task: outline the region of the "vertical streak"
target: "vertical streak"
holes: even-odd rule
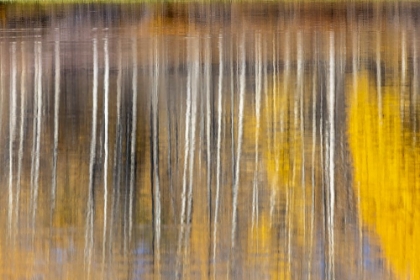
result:
[[[178,77],[179,73],[178,70],[175,75],[175,84],[170,84],[166,75],[163,83],[169,86],[165,89],[166,109],[166,128],[168,135],[167,144],[167,160],[166,158],[168,169],[168,179],[170,202],[170,207],[171,219],[175,224],[176,218],[176,204],[175,202],[176,198],[174,186],[174,174],[176,174],[178,169],[178,149],[177,145],[178,139],[178,131],[177,127],[178,125],[176,121],[173,117],[174,115],[178,116],[175,109],[179,106],[174,106],[173,101],[176,100],[173,95],[170,89],[175,88],[179,89],[179,81]],[[164,57],[165,68],[168,64],[168,53],[170,52],[170,48],[166,47],[162,48],[165,53],[161,56]],[[179,65],[179,58],[178,56],[174,65]],[[172,146],[175,144],[175,147]]]
[[[267,103],[269,102],[267,97],[268,91],[265,91],[265,104],[266,108],[273,106],[273,112],[277,112],[277,98],[278,90],[277,79],[278,75],[277,58],[277,52],[276,39],[277,38],[273,37],[272,45],[273,59],[272,57],[273,63],[273,96],[273,100],[272,104]],[[274,226],[273,225],[273,219],[275,207],[276,199],[276,187],[274,183],[271,183],[270,208],[270,227]],[[269,110],[266,110],[267,113],[266,116],[267,117],[266,122],[271,122],[273,127],[273,131],[277,131],[277,114],[268,115]],[[270,148],[273,152],[276,151],[274,148],[277,142],[277,133],[273,133],[275,134],[271,137]],[[275,174],[280,174],[278,173],[279,165],[279,159],[277,153],[274,153],[275,163]]]
[[[209,256],[208,263],[210,262],[211,252],[211,231],[212,209],[212,194],[211,190],[212,176],[211,168],[212,166],[212,143],[211,139],[212,133],[211,127],[212,117],[211,104],[212,106],[211,91],[211,54],[210,45],[211,43],[210,38],[206,38],[205,51],[205,82],[206,104],[206,138],[207,142],[206,146],[207,156],[207,171],[206,169],[207,177],[207,215],[208,219],[207,223],[208,225],[209,239],[207,240],[208,244],[208,250]],[[208,271],[210,274],[210,266],[208,266]],[[208,278],[210,275],[208,273]]]
[[[125,187],[123,195],[123,211],[122,215],[123,223],[123,247],[124,255],[128,255],[129,235],[128,231],[130,220],[129,210],[130,198],[131,160],[131,143],[130,145],[131,137],[132,123],[129,123],[133,120],[132,113],[133,103],[132,96],[132,92],[133,88],[131,83],[131,92],[128,92],[128,94],[124,94],[122,98],[126,97],[127,101],[127,108],[125,108],[124,103],[120,104],[122,108],[122,112],[127,112],[121,116],[125,118],[121,122],[121,131],[126,133],[121,136],[121,142],[124,136],[125,145],[121,144],[121,148],[124,147],[125,151],[126,160],[121,159],[125,165],[121,168],[124,170],[124,175]],[[134,72],[132,63],[127,66],[131,73],[127,74],[127,79],[133,79],[133,74]],[[122,74],[123,76],[122,80],[124,81],[124,71]],[[129,107],[131,101],[131,108]],[[131,74],[131,77],[128,76]]]
[[[260,119],[261,92],[262,84],[261,86],[262,74],[262,70],[261,59],[262,61],[261,52],[261,34],[257,34],[256,38],[255,55],[256,70],[255,93],[255,111],[256,119],[255,142],[255,163],[253,189],[252,226],[252,228],[258,225],[258,176],[259,154],[259,141]]]
[[[230,132],[231,140],[230,138],[231,144],[230,142],[231,150],[230,148],[231,156],[232,176],[234,176],[235,170],[235,126],[236,128],[235,121],[235,92],[237,85],[234,81],[234,75],[237,75],[237,72],[235,70],[238,70],[239,65],[238,67],[239,62],[236,62],[236,69],[234,68],[234,62],[233,51],[234,53],[232,40],[231,39],[230,46],[230,100],[230,121],[229,119],[230,127]]]
[[[381,57],[381,30],[376,31],[376,88],[378,107],[377,105],[378,123],[378,131],[381,131],[381,127],[383,126],[383,109],[382,86],[382,80]],[[379,154],[383,154],[383,146],[384,148],[382,137],[378,137],[378,141],[377,146]],[[363,264],[363,239],[359,240],[360,251],[360,255],[362,255],[361,264]],[[360,236],[362,236],[361,231],[362,233],[361,212],[359,212],[360,216],[359,217],[359,226]],[[378,11],[378,16],[377,23],[380,27],[380,18],[381,16]],[[357,199],[360,200],[360,194]],[[362,279],[362,274],[359,274]],[[359,203],[359,210],[361,210]]]
[[[4,57],[5,55],[3,49],[3,42],[0,42],[0,124],[4,123],[3,122],[3,107],[5,91],[4,87],[5,83],[4,78],[6,70],[5,72],[4,70],[4,62],[5,58]],[[4,135],[2,133],[2,125],[0,125],[0,135]]]
[[[88,199],[87,206],[86,222],[85,243],[85,262],[88,262],[87,274],[87,278],[90,279],[90,274],[93,244],[93,237],[94,203],[94,171],[96,152],[96,133],[97,123],[98,89],[98,55],[97,40],[96,35],[93,40],[93,72],[92,109],[92,119],[91,142],[90,149],[89,172]]]
[[[38,104],[37,94],[38,72],[39,69],[37,64],[38,62],[37,41],[34,44],[34,85],[33,110],[32,115],[33,113],[32,130],[32,143],[31,158],[30,193],[30,210],[33,214],[34,200],[34,191],[35,185],[34,181],[35,173],[36,149],[37,121],[36,114],[37,116]]]
[[[321,188],[321,196],[320,200],[322,201],[321,210],[322,215],[321,216],[321,223],[324,227],[322,233],[323,239],[327,241],[327,232],[326,225],[328,220],[326,216],[327,214],[326,201],[325,203],[326,197],[325,185],[326,179],[326,173],[327,173],[325,165],[326,165],[325,160],[326,147],[324,147],[326,140],[324,137],[325,132],[325,128],[324,119],[325,121],[324,112],[325,107],[324,102],[324,87],[323,83],[320,83],[320,106],[319,111],[320,115],[319,120],[319,142],[320,150],[319,155],[320,159],[319,160],[321,164],[321,170],[320,174],[321,178],[321,184],[320,182]],[[324,259],[325,265],[323,273],[326,275],[327,274],[328,262],[326,254],[324,249]],[[320,76],[320,69],[318,69],[318,76]]]
[[[289,199],[289,211],[288,213],[289,223],[288,229],[293,231],[294,223],[293,219],[295,214],[299,220],[301,214],[295,205],[297,196],[295,194],[295,188],[298,184],[297,177],[298,166],[299,148],[299,141],[302,140],[299,134],[298,124],[299,116],[299,105],[300,89],[301,81],[302,77],[300,77],[301,72],[299,68],[302,66],[299,58],[301,51],[301,47],[299,44],[299,37],[302,35],[296,33],[297,39],[296,43],[297,51],[297,77],[296,81],[298,86],[293,86],[290,88],[294,91],[293,98],[293,123],[289,122],[289,126],[291,131],[291,138],[288,139],[288,141],[295,141],[295,143],[291,145],[291,153],[294,159],[291,163],[292,163],[291,185],[290,186],[288,195]],[[289,238],[289,246],[292,246],[293,240]],[[297,215],[293,212],[298,211]],[[293,254],[289,251],[290,256]]]
[[[158,114],[159,98],[158,92],[159,88],[159,60],[158,47],[157,42],[154,49],[153,62],[154,67],[153,76],[152,107],[152,133],[153,139],[152,143],[153,153],[153,158],[152,162],[153,168],[153,213],[154,221],[153,219],[154,227],[154,253],[156,257],[155,264],[155,276],[160,279],[160,246],[161,224],[161,204],[160,189],[159,166],[159,118]]]
[[[412,145],[413,149],[417,149],[414,147],[418,147],[418,109],[417,111],[418,105],[419,81],[418,79],[419,75],[418,66],[418,53],[417,46],[418,42],[417,37],[417,33],[414,31],[411,39],[412,41],[412,56],[413,64],[412,69],[413,67],[412,86],[412,100],[411,105],[412,103],[411,111],[412,109],[411,115],[413,126],[413,134]],[[414,162],[414,166],[419,166],[419,161],[418,157],[415,157]],[[416,179],[415,184],[416,188],[418,188],[420,181]]]
[[[357,89],[358,85],[357,76],[359,68],[358,61],[359,54],[358,37],[358,33],[357,29],[352,32],[352,72],[353,88]],[[358,267],[359,271],[359,275],[362,275],[363,264],[364,260],[363,247],[363,234],[360,207],[361,204],[360,199],[360,190],[359,186],[356,186],[357,192],[357,207],[359,216],[358,219],[358,234],[359,242],[358,246],[359,254],[358,258],[359,260]],[[357,100],[357,91],[355,91],[356,98]],[[322,142],[322,137],[321,140]]]
[[[179,257],[182,249],[182,241],[184,236],[185,226],[185,216],[187,200],[187,182],[188,162],[190,146],[190,142],[189,135],[190,137],[191,102],[191,83],[192,77],[191,65],[190,67],[191,62],[187,60],[188,67],[187,82],[187,93],[185,117],[185,135],[184,158],[184,162],[182,184],[181,202],[180,223],[180,232],[178,236],[178,244],[177,253],[178,257],[177,262],[177,277],[179,272],[180,261]],[[189,41],[188,45],[192,44]]]
[[[181,264],[180,258],[182,247],[182,240],[186,243],[185,224],[189,225],[192,195],[192,185],[193,171],[192,169],[194,161],[193,154],[194,156],[195,126],[196,102],[196,86],[197,78],[194,74],[198,74],[198,70],[199,58],[196,54],[196,46],[190,41],[195,39],[191,38],[187,43],[188,53],[191,53],[192,58],[187,56],[188,71],[187,78],[187,106],[185,114],[185,136],[184,159],[183,184],[181,198],[181,207],[180,230],[178,238],[178,246],[177,275]],[[187,179],[187,174],[190,177]]]
[[[193,182],[195,153],[196,131],[197,105],[198,91],[198,85],[199,75],[198,77],[199,69],[199,55],[198,51],[199,47],[198,43],[198,39],[194,39],[193,52],[192,73],[191,90],[191,123],[190,144],[191,144],[189,152],[189,180],[188,191],[187,214],[187,233],[185,237],[185,243],[189,242],[189,235],[191,227],[191,221],[193,197]]]
[[[36,43],[35,49],[36,55],[36,64],[37,71],[36,80],[36,96],[37,100],[36,105],[36,139],[35,152],[34,176],[33,180],[34,184],[33,200],[32,217],[32,222],[34,227],[35,222],[37,207],[37,203],[39,187],[39,175],[40,153],[41,136],[42,112],[42,52],[42,44],[40,41]]]
[[[339,69],[335,71],[338,73],[337,84],[338,91],[341,89],[342,94],[346,92],[342,90],[345,86],[345,79],[347,63],[347,48],[346,44],[347,38],[347,34],[340,28],[339,47],[339,61],[338,59]],[[346,153],[347,149],[346,145],[347,137],[346,131],[342,129],[338,129],[338,138],[339,136],[338,143],[340,152],[338,158],[343,164],[348,171],[350,169],[350,165],[346,164],[345,166],[345,162],[349,162]],[[345,182],[350,182],[349,173],[345,171],[344,174]],[[352,200],[353,193],[346,191],[346,196],[348,196],[347,200]],[[345,236],[344,238],[344,242],[348,243],[347,238],[348,234],[347,233],[347,229],[344,229]],[[334,108],[339,108],[339,106],[335,104]],[[336,114],[337,109],[333,110]],[[339,114],[338,117],[340,122]],[[346,118],[341,118],[344,120]],[[345,102],[342,103],[345,105]],[[346,186],[350,186],[349,184]]]
[[[16,64],[16,42],[12,42],[10,52],[11,50],[11,68],[12,66],[11,73],[10,90],[10,94],[9,125],[9,185],[8,189],[9,195],[8,221],[8,231],[11,235],[11,228],[13,208],[13,145],[15,137],[16,119],[16,77],[17,73]]]
[[[306,169],[305,162],[305,144],[304,121],[304,65],[303,42],[303,36],[302,32],[298,32],[297,44],[298,44],[297,48],[298,52],[297,56],[297,60],[298,67],[297,72],[297,79],[299,95],[299,106],[300,130],[301,152],[301,185],[303,205],[301,210],[303,218],[303,240],[304,244],[303,248],[304,258],[308,257],[306,252],[307,246],[306,240],[307,236],[306,231],[307,224],[306,213],[306,187],[305,182],[306,178],[305,169]]]
[[[413,55],[413,102],[412,102],[414,107],[415,109],[416,108],[418,99],[419,83],[418,79],[419,75],[418,67],[418,63],[417,42],[417,38],[416,36],[412,39],[413,45],[412,43]],[[413,143],[414,147],[416,146],[417,142],[417,138],[418,126],[417,128],[416,110],[414,109],[413,113],[414,115],[414,122],[413,120],[414,126],[414,131],[413,135],[414,135]]]
[[[402,95],[400,99],[400,103],[401,121],[403,122],[405,119],[405,112],[406,92],[406,86],[407,82],[406,78],[407,74],[407,57],[406,48],[407,50],[406,41],[406,32],[405,28],[402,28],[401,49],[401,93]]]
[[[284,114],[289,114],[289,97],[287,96],[289,88],[291,67],[290,54],[290,31],[286,31],[285,38],[284,69],[284,86],[283,91],[286,96],[287,103],[284,108],[286,109],[285,112],[280,114],[280,125],[281,135],[285,135],[287,129],[290,129],[287,118],[286,121]],[[291,275],[292,246],[291,248],[292,240],[292,226],[291,228],[292,220],[292,204],[290,192],[291,192],[290,186],[288,185],[290,180],[288,178],[288,182],[286,186],[286,211],[285,216],[286,214],[287,236],[287,242],[286,246],[287,250],[287,275]],[[290,141],[283,136],[282,141]]]
[[[310,236],[309,252],[308,271],[308,280],[310,280],[312,273],[313,251],[313,241],[315,217],[315,189],[316,185],[315,176],[316,172],[315,167],[315,162],[316,140],[316,105],[317,83],[318,59],[319,59],[317,45],[315,45],[314,55],[315,59],[315,68],[313,72],[312,89],[312,144],[311,167],[312,165],[311,172],[311,213],[310,232],[309,236]]]
[[[104,195],[103,226],[102,263],[102,269],[104,268],[105,254],[106,235],[107,227],[107,221],[108,191],[108,151],[109,141],[108,137],[109,117],[109,63],[108,42],[108,38],[105,34],[104,43],[104,61],[105,65],[104,74],[104,125],[105,129],[104,142],[104,151],[103,170],[104,170],[103,177],[104,191]]]
[[[352,38],[352,69],[354,86],[356,85],[357,81],[356,77],[359,69],[358,61],[359,59],[359,50],[358,33],[357,31],[353,31]]]
[[[54,90],[54,134],[53,155],[53,159],[52,182],[52,188],[51,193],[52,205],[52,209],[54,209],[55,205],[57,185],[57,170],[58,148],[58,143],[59,121],[59,115],[60,93],[60,41],[58,37],[55,41],[54,50],[55,73]]]
[[[0,124],[2,124],[3,118],[3,107],[5,90],[4,87],[5,82],[4,79],[5,74],[4,67],[4,59],[5,61],[3,47],[3,42],[0,42]],[[2,125],[0,125],[0,135],[2,135]]]
[[[240,164],[242,144],[243,128],[244,101],[245,97],[245,67],[246,63],[245,50],[245,38],[246,37],[242,36],[239,48],[239,58],[241,65],[240,64],[239,93],[239,103],[238,126],[238,141],[236,153],[235,172],[234,176],[233,193],[232,227],[231,238],[231,253],[234,253],[236,235],[237,221],[237,206],[239,186]]]
[[[132,229],[133,223],[133,203],[134,197],[135,175],[135,167],[136,145],[136,140],[137,118],[137,76],[138,72],[137,65],[137,40],[133,38],[132,43],[132,52],[133,66],[132,89],[133,96],[132,113],[132,125],[131,136],[130,159],[130,172],[129,195],[129,240],[131,240]]]
[[[328,116],[328,142],[327,146],[328,156],[327,154],[328,161],[327,165],[329,174],[328,181],[328,200],[329,204],[328,215],[328,229],[329,251],[329,279],[335,279],[334,272],[334,219],[335,197],[335,167],[334,163],[335,151],[335,71],[334,35],[333,30],[330,33],[329,67],[328,94],[327,100]]]
[[[116,90],[117,98],[116,109],[117,113],[115,143],[114,151],[113,178],[112,206],[111,215],[110,219],[111,229],[109,235],[109,243],[108,241],[109,249],[109,256],[112,256],[111,252],[113,241],[113,228],[115,217],[117,214],[120,190],[121,151],[121,139],[122,135],[121,126],[121,91],[122,69],[122,61],[121,46],[121,42],[119,39],[117,52],[118,58],[118,69]]]
[[[17,182],[16,198],[15,215],[15,219],[16,225],[18,225],[19,211],[20,196],[21,182],[21,173],[22,169],[23,151],[24,131],[26,120],[25,122],[26,99],[26,66],[25,47],[24,42],[21,42],[21,59],[22,63],[20,87],[21,95],[20,106],[20,119],[19,144],[18,159]]]
[[[210,227],[211,229],[211,212],[212,206],[211,183],[212,176],[211,172],[212,160],[211,151],[212,153],[211,137],[212,133],[211,128],[211,122],[212,118],[211,105],[212,104],[211,99],[211,68],[210,45],[210,38],[206,38],[205,53],[205,81],[206,103],[206,137],[207,143],[206,147],[207,155],[207,202],[209,232],[211,235]]]
[[[381,48],[380,50],[381,43],[381,39],[380,34],[381,36],[381,31],[377,31],[376,36],[376,83],[377,89],[378,109],[378,118],[381,124],[382,120],[382,97],[381,86],[382,88],[381,82],[382,78],[381,71]]]
[[[220,203],[221,166],[221,148],[222,126],[222,102],[223,98],[222,94],[223,84],[223,70],[224,66],[223,59],[223,37],[219,33],[219,42],[218,46],[219,50],[219,64],[218,87],[218,101],[217,132],[217,136],[216,159],[216,179],[215,210],[213,226],[213,254],[212,258],[213,264],[213,279],[217,278],[216,277],[216,258],[217,240],[218,218]]]

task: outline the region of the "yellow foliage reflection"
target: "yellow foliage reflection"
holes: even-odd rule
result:
[[[251,105],[245,118],[244,133],[244,150],[254,151],[262,156],[258,161],[266,174],[266,183],[259,186],[261,193],[270,193],[271,198],[267,196],[266,200],[273,199],[273,192],[276,198],[276,211],[284,213],[273,218],[270,213],[270,207],[266,205],[261,207],[258,220],[255,224],[249,225],[248,238],[248,244],[249,264],[256,275],[263,275],[269,272],[269,278],[278,279],[292,279],[292,272],[301,264],[292,263],[291,250],[296,254],[302,254],[304,246],[310,246],[307,241],[309,236],[309,229],[305,233],[307,211],[310,201],[305,199],[307,194],[306,184],[302,175],[304,167],[304,132],[302,115],[307,108],[304,108],[304,99],[309,97],[303,95],[304,89],[297,86],[296,78],[285,75],[270,77],[270,86],[262,91],[261,107],[260,111]],[[272,219],[280,219],[280,223],[286,230],[280,238],[278,230],[272,226]],[[257,142],[258,150],[254,147]],[[305,93],[312,93],[308,89]]]
[[[248,239],[248,257],[250,258],[249,263],[252,269],[251,270],[255,275],[251,276],[262,276],[264,278],[284,280],[291,279],[289,265],[285,262],[280,260],[276,262],[276,249],[273,245],[273,240],[275,237],[269,223],[269,219],[265,213],[260,218],[259,223],[255,226],[249,228]]]
[[[355,192],[359,194],[360,202],[360,214],[363,222],[367,229],[378,234],[384,254],[397,276],[403,278],[420,279],[420,243],[415,240],[420,234],[420,226],[417,222],[420,217],[420,205],[417,200],[419,185],[416,155],[420,154],[420,147],[415,140],[418,135],[406,127],[410,126],[402,121],[400,101],[400,91],[394,86],[381,87],[381,94],[377,94],[377,91],[366,72],[360,72],[354,82],[349,83],[348,88],[350,95],[348,127],[350,148],[353,155]]]

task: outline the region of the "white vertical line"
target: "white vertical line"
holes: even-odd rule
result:
[[[276,40],[274,36],[272,41],[273,63],[273,100],[272,104],[268,103],[269,101],[267,97],[268,91],[265,91],[265,102],[266,108],[272,107],[274,114],[270,115],[268,114],[269,110],[266,109],[267,114],[267,123],[271,122],[273,127],[273,131],[276,131],[272,137],[269,148],[273,151],[271,152],[277,151],[274,148],[277,142],[277,112],[277,98],[278,90],[277,79],[278,75],[277,60],[277,51]],[[276,201],[277,190],[277,186],[272,182],[270,188],[271,186],[270,205],[270,227],[274,226],[273,225],[273,219]],[[275,174],[278,174],[279,162],[278,154],[274,152],[275,170]]]
[[[211,105],[212,107],[211,90],[212,63],[211,52],[211,38],[207,36],[205,43],[205,65],[204,74],[205,78],[206,110],[206,135],[207,167],[207,209],[208,213],[207,214],[208,220],[207,220],[210,237],[208,241],[209,257],[210,259],[211,241],[211,235],[212,201],[212,160],[213,162],[212,153],[212,133],[211,126],[212,116]],[[208,267],[208,271],[210,274],[210,267]],[[208,263],[211,262],[209,258]]]
[[[136,145],[136,140],[137,118],[137,76],[138,72],[137,65],[137,40],[132,38],[132,52],[133,66],[132,89],[133,96],[132,113],[133,118],[132,121],[131,141],[130,160],[130,174],[129,197],[129,240],[131,240],[132,229],[133,223],[133,208],[135,177],[135,167]]]
[[[103,169],[104,171],[103,176],[104,192],[103,229],[102,259],[102,269],[104,268],[105,256],[106,233],[107,229],[107,222],[108,190],[108,161],[109,131],[108,133],[109,127],[109,62],[108,41],[108,37],[105,33],[104,44],[104,80],[104,125],[105,129],[104,138],[104,152]]]
[[[327,148],[325,143],[328,143],[326,139],[325,127],[324,120],[325,122],[324,109],[325,109],[324,104],[324,83],[320,82],[320,106],[319,111],[320,115],[319,120],[319,144],[320,150],[319,154],[322,172],[320,172],[321,177],[322,195],[323,202],[322,207],[322,224],[326,225],[327,217],[326,218],[327,212],[327,207],[325,201],[327,196],[325,191],[326,187],[326,176],[327,170],[325,158],[325,155]],[[326,264],[324,270],[325,274],[327,274],[328,260],[324,260]],[[326,239],[328,236],[327,230],[324,226],[324,230],[323,234]],[[317,73],[321,72],[319,69]]]
[[[245,38],[243,34],[241,40],[239,47],[239,58],[241,65],[240,64],[239,91],[239,99],[238,130],[238,140],[236,155],[235,171],[233,189],[233,200],[232,221],[231,244],[231,253],[233,253],[235,245],[237,222],[237,209],[238,199],[239,183],[241,152],[242,147],[243,127],[244,104],[245,94],[245,72],[246,68],[245,45]]]
[[[299,135],[298,126],[299,114],[300,88],[302,80],[301,73],[302,62],[300,58],[302,50],[301,51],[300,41],[299,37],[301,36],[298,32],[297,37],[297,42],[296,40],[297,49],[297,73],[296,71],[297,77],[297,87],[294,87],[293,90],[297,91],[297,94],[294,94],[293,113],[293,134],[292,134],[294,138]],[[297,184],[296,175],[297,163],[296,159],[294,162],[293,160],[292,175],[292,184]],[[298,143],[296,143],[292,145],[293,149],[292,152],[294,157],[298,159]],[[293,193],[293,188],[292,191]]]
[[[223,84],[223,69],[224,65],[223,60],[223,38],[221,34],[219,34],[219,45],[218,43],[219,51],[219,64],[218,87],[218,111],[217,122],[218,126],[217,131],[216,164],[216,170],[217,174],[216,179],[216,191],[215,198],[216,196],[215,206],[215,210],[213,226],[213,274],[213,279],[216,279],[216,260],[217,238],[218,219],[220,199],[221,169],[221,148],[222,126],[222,111],[223,113],[222,104],[223,98],[222,94]]]
[[[154,68],[153,75],[152,109],[153,133],[153,143],[152,141],[153,149],[153,178],[154,184],[153,188],[154,204],[154,220],[155,242],[154,247],[156,258],[156,268],[155,273],[156,278],[160,278],[160,247],[161,225],[161,204],[160,189],[159,166],[159,130],[158,122],[159,122],[158,116],[159,110],[159,68],[159,46],[157,42],[155,42],[153,57],[152,56]]]
[[[239,63],[238,61],[234,66],[235,62],[233,56],[234,51],[233,46],[233,40],[231,40],[230,45],[230,52],[231,54],[229,66],[230,76],[230,137],[231,135],[230,144],[231,162],[232,168],[231,173],[232,171],[232,175],[234,178],[235,166],[235,129],[236,125],[234,119],[235,121],[235,114],[236,116],[235,107],[235,93],[237,89],[237,83],[234,82],[234,77],[238,73],[234,71],[239,69],[238,68]]]
[[[212,159],[211,150],[211,120],[212,116],[211,107],[211,87],[210,89],[211,81],[211,58],[210,51],[211,53],[210,46],[210,38],[206,38],[205,49],[205,81],[206,103],[206,138],[207,142],[206,146],[207,156],[207,199],[208,203],[207,207],[209,220],[211,216],[211,177],[212,179],[211,168]]]
[[[311,194],[311,213],[310,236],[310,241],[309,250],[310,250],[308,258],[309,258],[308,265],[308,280],[310,280],[312,273],[313,247],[315,215],[315,189],[316,185],[315,178],[315,162],[316,140],[316,114],[317,82],[318,60],[319,59],[317,50],[317,45],[315,45],[314,55],[315,59],[315,65],[313,69],[312,92],[312,150],[311,167],[312,165],[311,172],[311,187],[312,185]]]
[[[16,42],[12,42],[10,50],[11,52],[11,65],[12,69],[11,70],[10,91],[9,128],[9,185],[8,189],[9,195],[8,221],[8,231],[11,235],[11,230],[13,207],[13,145],[15,137],[16,119],[16,76],[17,72],[16,65]]]
[[[334,163],[335,151],[335,68],[334,37],[334,33],[332,30],[330,33],[329,67],[328,94],[327,104],[328,108],[328,168],[329,177],[328,179],[329,201],[328,221],[329,241],[329,279],[335,279],[334,270],[334,246],[335,248],[334,239],[334,221],[335,199],[335,167]]]
[[[206,95],[206,115],[207,147],[207,151],[208,165],[207,170],[210,174],[211,158],[211,105],[211,101],[210,97],[211,93],[210,91],[211,79],[211,68],[210,45],[210,38],[206,38],[205,51],[205,83],[206,89],[205,87]],[[208,181],[210,180],[209,178]]]
[[[192,100],[191,109],[191,127],[190,140],[191,148],[190,146],[189,165],[189,180],[188,191],[187,214],[187,224],[188,224],[186,237],[185,242],[189,242],[189,236],[192,211],[193,195],[193,182],[195,153],[196,132],[197,106],[198,91],[199,69],[200,58],[199,53],[199,40],[195,39],[193,42],[195,43],[193,49],[192,77],[191,90],[191,102]]]
[[[36,63],[37,73],[36,80],[37,78],[36,87],[36,96],[37,100],[36,113],[36,137],[35,156],[34,179],[34,193],[33,198],[32,221],[33,225],[35,225],[36,214],[37,210],[37,203],[39,187],[39,173],[40,155],[41,135],[42,113],[42,106],[43,108],[42,101],[42,42],[38,41],[40,42],[36,42],[36,49],[35,47],[37,61]]]
[[[33,113],[32,130],[32,139],[31,162],[31,169],[30,192],[30,210],[33,214],[34,202],[34,195],[35,181],[34,183],[35,172],[36,150],[37,120],[36,116],[38,108],[37,90],[38,76],[39,75],[38,61],[37,42],[35,42],[34,45],[34,87],[33,110],[32,115]]]
[[[324,229],[323,233],[326,240],[325,242],[329,244],[325,246],[331,247],[328,240],[329,236],[328,226],[327,224],[329,220],[327,216],[328,214],[328,196],[327,192],[328,182],[328,164],[327,160],[328,158],[327,154],[328,150],[328,132],[326,131],[328,128],[328,124],[325,118],[324,109],[325,111],[324,99],[326,99],[323,93],[324,89],[324,83],[321,83],[321,99],[319,111],[319,141],[320,151],[319,155],[322,168],[321,176],[322,194],[322,224],[324,225]],[[328,272],[329,266],[329,256],[326,256],[324,272],[327,278],[329,276]],[[328,79],[325,82],[325,87],[328,88]],[[330,251],[324,250],[328,253]],[[326,107],[328,110],[328,105]],[[328,72],[328,68],[326,72]]]
[[[300,103],[296,102],[294,107],[296,120],[297,119],[298,111],[299,108],[299,118],[303,117],[302,116],[302,110],[301,106],[303,102],[303,65],[303,58],[302,37],[302,33],[299,31],[297,35],[297,84],[298,94],[297,98],[299,102]],[[303,119],[300,119],[302,125],[302,123]],[[297,123],[295,127],[297,128]]]
[[[20,130],[19,134],[20,134],[19,144],[18,159],[17,182],[16,198],[15,217],[16,225],[18,224],[19,212],[20,193],[21,185],[21,173],[22,169],[23,151],[24,131],[26,120],[25,122],[26,99],[26,65],[25,46],[24,42],[21,42],[21,57],[22,63],[20,87],[21,92],[20,109]]]
[[[197,89],[199,61],[199,57],[197,51],[198,46],[194,44],[196,39],[190,38],[187,44],[188,44],[187,48],[191,56],[187,58],[188,69],[187,80],[187,106],[185,116],[186,120],[185,135],[184,160],[183,185],[181,197],[182,203],[181,208],[180,231],[178,238],[178,256],[180,256],[182,248],[182,240],[185,244],[184,249],[185,250],[188,240],[186,240],[188,233],[185,235],[185,223],[189,224],[192,206],[192,195],[194,154],[195,142],[195,125],[197,105]],[[178,259],[177,270],[177,275],[180,264],[180,259]],[[187,174],[189,175],[187,180]]]
[[[60,93],[60,41],[57,34],[55,42],[54,49],[55,75],[55,79],[54,84],[55,82],[54,93],[54,136],[53,159],[52,190],[51,194],[52,198],[52,208],[55,209],[55,204],[57,184],[57,169],[58,147],[58,142],[59,120],[59,115]]]
[[[299,113],[300,125],[301,157],[301,184],[303,204],[303,209],[301,210],[303,215],[303,225],[304,223],[303,232],[303,238],[305,244],[306,240],[306,203],[305,168],[305,150],[304,117],[304,68],[303,45],[303,35],[301,31],[299,31],[297,41],[297,65],[297,85],[299,93]],[[305,258],[307,257],[306,252],[307,246],[303,246]]]
[[[90,276],[90,272],[92,255],[93,237],[93,221],[94,217],[93,208],[93,199],[94,177],[94,169],[96,153],[96,132],[97,124],[98,90],[98,54],[97,39],[95,34],[93,41],[93,78],[92,101],[92,120],[91,141],[90,150],[89,171],[89,175],[88,198],[86,223],[85,244],[85,263],[87,259],[88,264],[87,273],[89,280]]]
[[[353,82],[353,86],[356,87],[357,83],[357,78],[356,80],[358,69],[359,71],[358,63],[359,51],[358,37],[358,33],[357,29],[352,31],[352,66]]]
[[[180,231],[178,237],[177,260],[177,271],[176,273],[178,278],[179,269],[181,262],[180,256],[182,249],[182,242],[184,237],[185,225],[185,216],[187,205],[187,185],[188,161],[190,153],[190,131],[191,113],[191,109],[192,97],[191,99],[192,92],[191,88],[192,78],[191,62],[189,61],[189,57],[187,57],[187,97],[186,101],[185,122],[185,135],[184,142],[185,140],[184,149],[184,162],[182,182],[181,204],[180,221]],[[187,46],[188,50],[187,54],[192,49],[190,39],[188,39]]]
[[[184,142],[185,140],[184,151],[184,159],[183,180],[181,198],[182,203],[181,206],[181,212],[180,221],[183,226],[185,220],[186,202],[187,182],[188,160],[190,145],[189,136],[191,108],[191,71],[189,71],[187,78],[187,95],[186,106],[187,104],[185,115],[185,137]]]

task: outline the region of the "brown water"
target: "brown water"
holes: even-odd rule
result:
[[[420,190],[419,97],[419,4],[246,4],[11,5],[0,4],[0,189],[0,279],[308,279],[420,279],[420,245],[415,239],[420,233],[420,202],[416,200]]]

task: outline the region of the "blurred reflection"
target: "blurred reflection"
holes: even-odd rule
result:
[[[209,278],[348,279],[418,278],[415,237],[418,136],[418,74],[416,5],[353,4],[345,6],[277,4],[171,4],[92,5],[1,5],[0,57],[0,176],[5,195],[1,196],[0,259],[0,278],[87,279]]]
[[[349,138],[354,164],[354,186],[360,197],[360,207],[362,220],[368,230],[375,232],[378,236],[385,256],[400,279],[411,278],[415,279],[420,276],[418,269],[419,261],[417,254],[419,250],[414,239],[417,231],[416,220],[419,210],[416,200],[418,189],[418,176],[416,158],[419,152],[418,133],[415,128],[417,120],[416,113],[418,107],[412,107],[411,118],[405,120],[401,117],[400,102],[402,102],[400,95],[403,90],[400,85],[392,85],[381,87],[379,96],[368,72],[359,72],[356,77],[355,83],[349,85],[349,90],[352,94],[350,98],[349,125]]]

